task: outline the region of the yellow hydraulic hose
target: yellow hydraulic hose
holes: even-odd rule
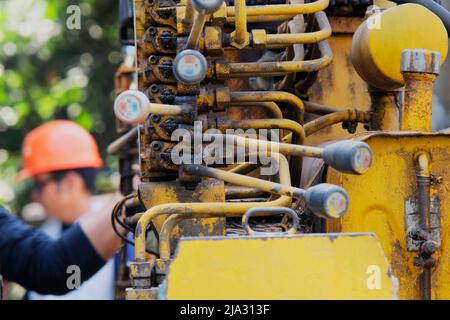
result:
[[[336,112],[325,115],[307,123],[303,126],[306,136],[308,136],[322,129],[330,126],[335,124],[347,121],[355,121],[361,123],[365,123],[370,121],[370,114],[371,113],[355,109],[350,109]]]
[[[284,61],[266,62],[260,63],[256,62],[250,63],[229,63],[226,67],[220,66],[216,62],[216,76],[220,79],[235,78],[259,76],[266,77],[270,77],[284,75],[289,73],[306,72],[312,72],[320,70],[326,67],[332,62],[333,54],[327,40],[324,40],[318,43],[319,50],[321,54],[321,57],[317,59],[304,61]]]
[[[304,4],[294,4],[272,5],[266,5],[248,6],[246,12],[247,16],[262,16],[267,15],[271,16],[278,15],[288,15],[309,14],[325,10],[329,4],[329,0],[318,0],[313,2]],[[227,7],[227,17],[231,17],[235,16],[235,7]]]

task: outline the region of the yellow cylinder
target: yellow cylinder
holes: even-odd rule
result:
[[[390,8],[384,11],[371,15],[365,22],[360,25],[353,38],[351,57],[353,65],[360,76],[373,87],[385,90],[393,90],[404,86],[404,79],[400,71],[400,63],[403,50],[408,49],[423,49],[440,52],[442,65],[445,61],[448,49],[448,37],[447,32],[441,20],[433,13],[421,5],[411,4],[405,4]]]

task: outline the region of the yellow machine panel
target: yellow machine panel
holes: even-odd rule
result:
[[[435,253],[436,263],[431,273],[431,293],[433,299],[450,299],[450,252],[447,248],[450,244],[449,234],[450,230],[450,201],[448,194],[450,187],[450,135],[435,133],[410,133],[400,132],[384,133],[380,132],[358,137],[369,144],[374,155],[373,163],[370,171],[363,177],[357,177],[336,172],[332,169],[328,169],[327,182],[339,184],[347,190],[352,200],[349,209],[349,214],[337,222],[327,223],[329,232],[374,232],[377,236],[386,255],[391,264],[394,276],[399,278],[399,299],[420,299],[421,295],[420,281],[419,276],[422,270],[413,264],[418,252],[408,242],[408,229],[414,227],[412,216],[417,214],[417,186],[416,177],[417,167],[415,159],[416,152],[425,151],[431,155],[431,173],[432,177],[431,194],[431,205],[432,227],[440,237],[440,249]]]
[[[166,286],[166,299],[352,299],[395,299],[397,289],[396,280],[392,275],[389,265],[374,234],[321,234],[305,236],[299,235],[276,237],[258,236],[230,238],[214,237],[200,239],[192,238],[184,238],[180,241],[176,257],[169,269]]]

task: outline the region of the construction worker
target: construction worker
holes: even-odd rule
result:
[[[23,146],[23,159],[24,169],[19,173],[20,178],[32,178],[34,187],[32,194],[34,200],[42,205],[49,218],[40,228],[44,232],[53,239],[58,239],[65,230],[87,212],[102,210],[104,206],[102,198],[98,197],[96,202],[93,197],[97,172],[103,165],[96,142],[89,132],[73,122],[61,120],[46,123],[32,130],[25,138]],[[34,300],[51,299],[61,299],[110,300],[114,298],[114,262],[112,258],[92,277],[76,290],[62,296],[48,296],[40,295],[34,292],[28,292],[26,298]]]
[[[37,128],[28,134],[24,142],[23,151],[24,168],[20,174],[20,178],[32,178],[34,183],[34,198],[42,204],[49,216],[61,220],[59,234],[52,233],[52,238],[60,238],[56,241],[23,224],[0,207],[0,273],[7,280],[16,282],[31,290],[44,294],[63,294],[71,289],[67,284],[67,279],[71,274],[67,268],[75,266],[80,269],[80,281],[88,279],[103,265],[105,260],[111,257],[120,245],[120,240],[114,233],[110,224],[110,213],[119,196],[113,195],[107,205],[100,209],[91,210],[91,193],[95,179],[95,171],[103,165],[94,140],[88,132],[74,123],[67,121],[52,121]],[[99,277],[103,281],[95,283],[102,293],[97,295],[85,292],[85,297],[76,294],[83,291],[76,290],[72,298],[103,299],[112,297],[113,270],[111,266],[107,276]],[[110,290],[110,294],[105,297],[105,284]]]
[[[28,289],[44,294],[63,294],[73,289],[67,285],[68,279],[73,275],[70,271],[72,266],[76,266],[80,271],[80,282],[87,280],[104,265],[107,260],[112,257],[121,244],[121,240],[113,231],[110,221],[110,212],[106,209],[100,212],[85,214],[72,226],[66,230],[58,240],[53,240],[42,232],[25,224],[7,212],[4,208],[0,206],[0,272],[4,280],[16,282]]]

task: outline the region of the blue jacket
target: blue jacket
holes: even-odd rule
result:
[[[18,219],[8,213],[4,208],[0,206],[0,274],[7,280],[18,283],[28,289],[43,294],[63,294],[71,290],[66,286],[67,279],[73,274],[67,272],[70,265],[77,265],[81,271],[81,281],[86,280],[102,267],[105,263],[96,251],[78,224],[72,225],[58,240],[54,241],[41,232],[23,223]]]

